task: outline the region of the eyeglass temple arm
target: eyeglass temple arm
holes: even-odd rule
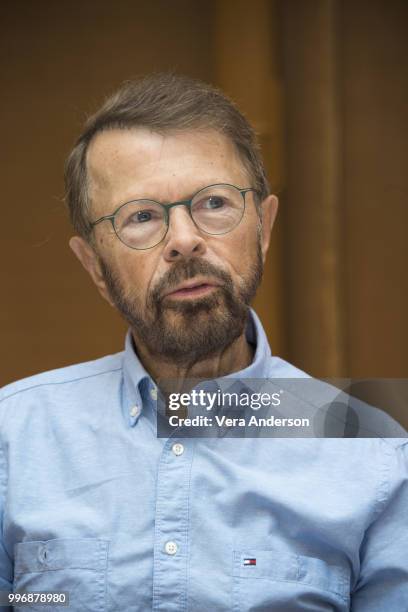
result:
[[[111,220],[112,223],[115,215],[107,215],[100,218],[95,221],[90,223],[90,226],[93,227],[101,222],[105,220]]]

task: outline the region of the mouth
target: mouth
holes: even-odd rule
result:
[[[212,281],[206,280],[199,281],[195,280],[191,280],[191,281],[180,284],[179,286],[165,294],[164,297],[174,299],[188,299],[202,297],[210,293],[219,288],[219,284]]]

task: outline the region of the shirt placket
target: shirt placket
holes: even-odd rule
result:
[[[194,448],[194,441],[190,439],[184,439],[180,440],[175,437],[167,440],[162,452],[158,468],[156,496],[155,531],[153,576],[153,611],[180,612],[187,609],[187,582],[188,578],[190,479]]]

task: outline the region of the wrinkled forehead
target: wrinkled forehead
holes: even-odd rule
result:
[[[127,200],[146,197],[166,202],[189,196],[200,188],[219,182],[229,182],[241,187],[248,186],[249,177],[233,143],[221,133],[211,130],[199,130],[161,134],[143,128],[125,129],[117,129],[107,130],[97,134],[90,144],[87,154],[88,193],[94,212],[99,212],[108,206],[119,205]]]

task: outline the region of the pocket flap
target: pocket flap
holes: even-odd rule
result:
[[[105,569],[107,564],[108,540],[90,538],[75,539],[56,539],[45,541],[39,541],[23,542],[15,544],[15,573],[18,574],[29,572],[41,572],[50,570],[67,569],[76,569],[99,570]]]

